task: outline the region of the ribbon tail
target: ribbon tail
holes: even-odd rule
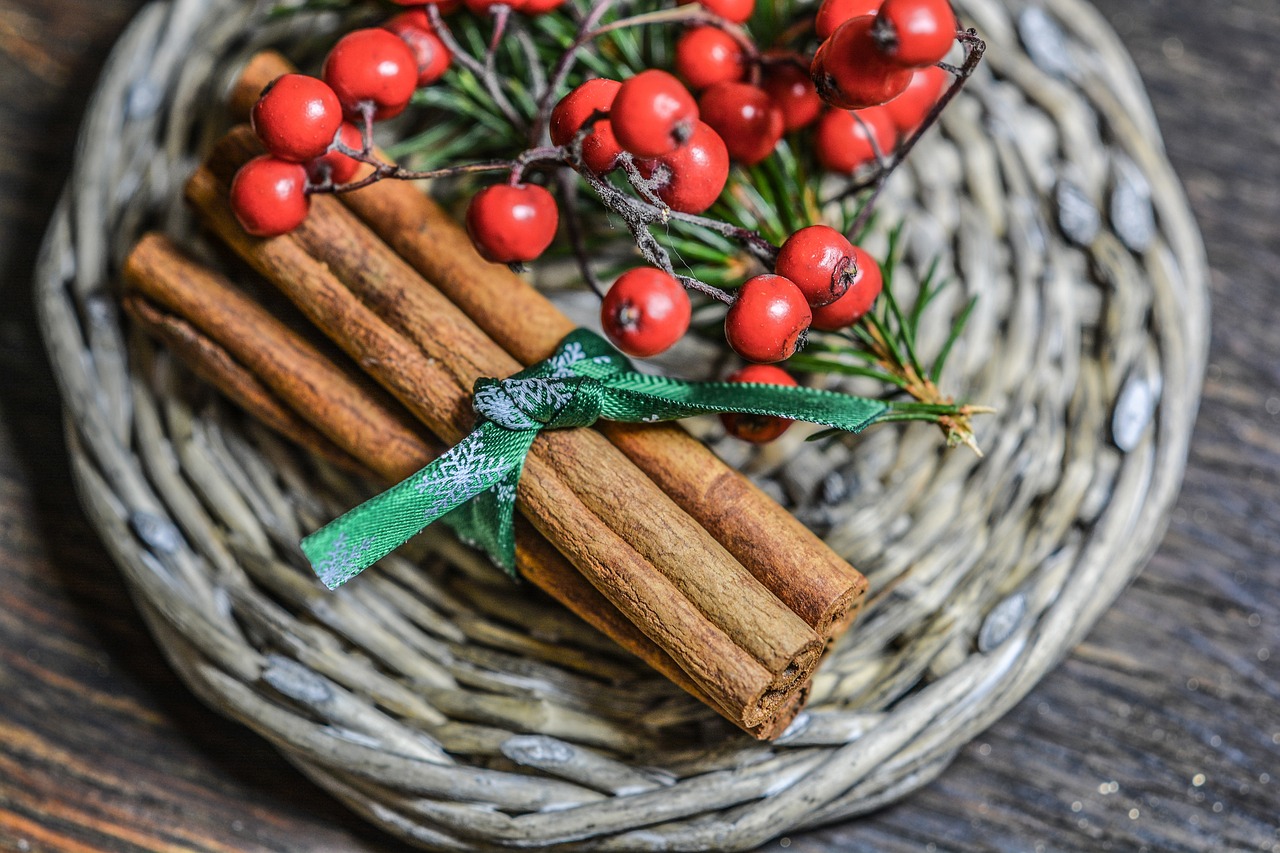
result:
[[[678,419],[698,414],[735,413],[772,416],[813,423],[849,432],[859,432],[881,418],[894,412],[893,405],[885,401],[801,386],[784,386],[753,383],[689,382],[631,372],[622,372],[602,379],[610,390],[602,410],[602,416],[613,420],[646,421]]]
[[[474,498],[520,474],[524,456],[536,433],[513,433],[487,421],[460,442],[423,469],[388,490],[359,505],[302,540],[301,548],[320,580],[331,589],[345,583],[429,525]],[[506,527],[512,526],[509,510]]]
[[[441,518],[441,522],[451,528],[461,541],[474,548],[484,551],[494,563],[511,576],[515,575],[514,517],[516,489],[523,466],[523,457],[515,469],[497,484]]]

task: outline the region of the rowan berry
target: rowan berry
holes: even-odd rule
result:
[[[823,42],[815,55],[811,68],[811,74],[819,94],[828,104],[845,109],[859,109],[885,103],[905,90],[911,79],[911,70],[893,63],[881,50],[878,43],[872,36],[872,28],[876,18],[872,16],[861,16],[847,21],[839,26],[830,38]]]
[[[417,86],[430,85],[441,78],[450,66],[453,56],[435,31],[423,9],[413,9],[394,17],[384,24],[384,28],[398,35],[409,46],[415,57],[417,70]]]
[[[306,169],[302,164],[288,161],[269,155],[260,155],[245,163],[235,174],[230,189],[230,204],[237,219],[247,233],[260,237],[273,237],[292,231],[304,221],[309,210]]]
[[[707,89],[699,98],[699,111],[703,121],[718,133],[724,142],[731,158],[747,165],[753,165],[763,160],[771,154],[784,133],[785,123],[782,112],[763,89],[748,83],[736,82],[724,82]]]
[[[599,120],[593,125],[591,133],[585,137],[582,143],[582,162],[594,175],[606,175],[618,166],[618,157],[623,152],[613,132],[611,120],[606,119]]]
[[[867,313],[883,289],[883,278],[881,268],[875,260],[860,247],[854,246],[854,257],[856,271],[845,294],[830,304],[814,309],[812,323],[813,328],[825,331],[837,331],[852,325]]]
[[[698,90],[705,89],[718,83],[742,80],[746,64],[743,48],[731,35],[717,27],[705,25],[690,28],[681,35],[675,45],[674,65],[677,72],[691,88]]]
[[[339,140],[347,147],[357,151],[362,150],[363,144],[361,132],[357,127],[349,122],[344,121],[334,141],[335,145],[324,154],[306,164],[307,174],[313,183],[322,184],[327,181],[337,185],[351,181],[359,171],[361,162],[335,149]]]
[[[374,119],[390,118],[403,111],[415,91],[418,75],[417,60],[407,44],[398,36],[382,28],[367,28],[352,31],[339,39],[326,58],[323,71],[324,80],[332,87],[349,116],[360,117],[365,106],[372,107]]]
[[[782,112],[785,129],[791,132],[811,124],[819,116],[823,105],[802,58],[794,54],[789,56],[767,56],[763,67],[761,86]]]
[[[562,6],[567,0],[525,0],[520,7],[520,11],[524,14],[532,16],[544,14],[554,11]]]
[[[903,93],[883,105],[898,131],[905,136],[911,133],[921,124],[950,84],[950,73],[935,65],[914,70],[911,82]]]
[[[635,164],[645,179],[653,178],[660,165],[665,167],[666,180],[656,191],[659,198],[675,211],[694,214],[703,212],[713,204],[723,190],[729,174],[729,155],[723,139],[708,125],[700,121],[695,123],[689,140],[671,152],[655,160],[640,160]]]
[[[876,14],[884,0],[824,0],[815,17],[815,30],[819,38],[824,40],[830,37],[839,26],[852,18]]]
[[[779,275],[762,274],[747,280],[740,289],[725,318],[725,335],[730,346],[742,357],[753,362],[770,363],[784,360],[794,354],[802,343],[811,323],[812,311],[803,294],[791,281]]]
[[[604,296],[601,309],[601,324],[606,335],[620,350],[629,355],[642,358],[654,356],[668,349],[685,334],[690,324],[691,304],[687,292],[672,275],[654,267],[638,267],[623,273]]]
[[[321,155],[328,149],[342,122],[342,107],[336,94],[324,81],[310,76],[290,73],[278,78],[264,90],[251,111],[251,125],[268,152],[279,158],[295,162],[305,162]]]
[[[709,12],[733,23],[742,24],[748,21],[754,12],[755,0],[679,0],[679,5],[687,5],[696,2]]]
[[[817,224],[800,229],[787,238],[780,248],[775,265],[775,272],[793,282],[804,295],[811,307],[827,305],[844,295],[853,280],[854,270],[854,247],[844,235],[827,225]]]
[[[890,155],[896,143],[896,131],[886,107],[873,107],[853,112],[835,109],[826,111],[814,129],[815,153],[820,164],[829,171],[848,174],[877,159],[877,149],[880,155]]]
[[[638,157],[653,158],[669,153],[689,138],[699,116],[697,104],[686,88],[671,73],[649,68],[623,82],[616,95],[611,112],[614,133],[622,147]]]
[[[884,54],[897,64],[905,67],[919,68],[935,64],[944,58],[956,40],[957,26],[955,14],[948,0],[884,0],[873,29],[873,35]]]
[[[792,424],[792,420],[776,416],[741,413],[722,413],[720,418],[726,432],[739,439],[755,443],[767,443],[781,436]],[[793,387],[799,383],[783,369],[769,364],[752,364],[743,367],[726,377],[727,382],[786,386]]]
[[[466,230],[480,255],[491,262],[514,264],[534,260],[551,244],[558,226],[558,210],[553,196],[543,187],[530,184],[508,185],[487,186],[472,197],[466,216]]]
[[[605,78],[593,78],[582,83],[562,98],[550,113],[549,132],[552,143],[558,146],[567,145],[587,121],[597,112],[608,114],[621,84],[617,81]]]

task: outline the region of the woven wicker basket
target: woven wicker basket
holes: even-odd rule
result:
[[[821,666],[808,709],[776,744],[754,743],[548,602],[512,588],[485,564],[442,537],[428,538],[415,559],[393,558],[336,594],[323,591],[297,563],[298,536],[351,503],[361,490],[236,415],[120,322],[114,271],[143,228],[159,225],[197,244],[179,195],[200,150],[223,125],[221,98],[242,59],[262,44],[298,44],[338,26],[324,14],[265,24],[265,6],[221,0],[176,0],[147,6],[115,49],[86,119],[77,164],[45,242],[37,283],[41,318],[67,410],[72,463],[84,504],[171,663],[201,699],[268,739],[311,778],[378,824],[426,848],[550,847],[600,850],[741,850],[783,833],[860,814],[904,795],[935,777],[962,746],[1015,704],[1091,627],[1155,547],[1178,486],[1198,398],[1207,338],[1206,275],[1199,236],[1168,164],[1138,77],[1113,34],[1083,0],[961,0],[956,6],[991,44],[980,74],[891,184],[884,221],[905,217],[913,234],[900,289],[936,255],[957,280],[924,339],[942,339],[951,314],[974,292],[982,297],[949,367],[948,385],[1000,411],[978,425],[986,458],[940,450],[932,429],[881,427],[855,442],[815,445],[787,439],[759,453],[719,446],[868,574],[874,595],[866,613]]]

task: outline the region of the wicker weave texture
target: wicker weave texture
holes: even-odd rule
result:
[[[322,590],[300,563],[298,537],[362,496],[364,490],[229,411],[120,320],[115,270],[144,227],[160,225],[200,250],[179,190],[206,144],[224,125],[220,97],[248,52],[267,44],[299,45],[338,25],[326,14],[264,24],[264,9],[228,0],[178,0],[147,6],[115,49],[87,115],[77,162],[46,239],[36,279],[41,322],[65,404],[72,465],[85,507],[170,662],[202,700],[268,739],[311,778],[370,819],[425,848],[451,850],[552,846],[589,850],[742,850],[789,831],[854,816],[903,796],[936,776],[960,748],[1016,703],[1085,633],[1144,563],[1160,537],[1182,475],[1208,340],[1204,252],[1136,74],[1114,35],[1082,0],[964,0],[955,5],[991,44],[981,72],[892,183],[881,220],[909,222],[908,256],[895,284],[905,296],[935,257],[955,281],[928,316],[920,339],[937,341],[970,295],[981,295],[966,335],[949,362],[947,384],[999,411],[978,425],[985,458],[940,449],[931,428],[881,428],[856,441],[805,445],[800,429],[763,451],[716,445],[868,574],[874,596],[863,617],[821,665],[808,708],[778,743],[754,743],[550,603],[520,588],[441,535],[335,593]]]

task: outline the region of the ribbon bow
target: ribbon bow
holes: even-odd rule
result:
[[[303,540],[302,550],[329,589],[342,584],[434,522],[442,519],[465,541],[486,551],[494,562],[510,572],[514,572],[514,513],[516,489],[527,453],[541,429],[591,426],[598,418],[631,422],[650,422],[723,412],[778,416],[856,432],[897,409],[886,402],[805,387],[723,382],[690,382],[638,373],[627,359],[596,334],[580,328],[566,337],[551,357],[505,380],[481,379],[475,384],[474,405],[482,420],[467,437],[416,474],[353,509]]]

